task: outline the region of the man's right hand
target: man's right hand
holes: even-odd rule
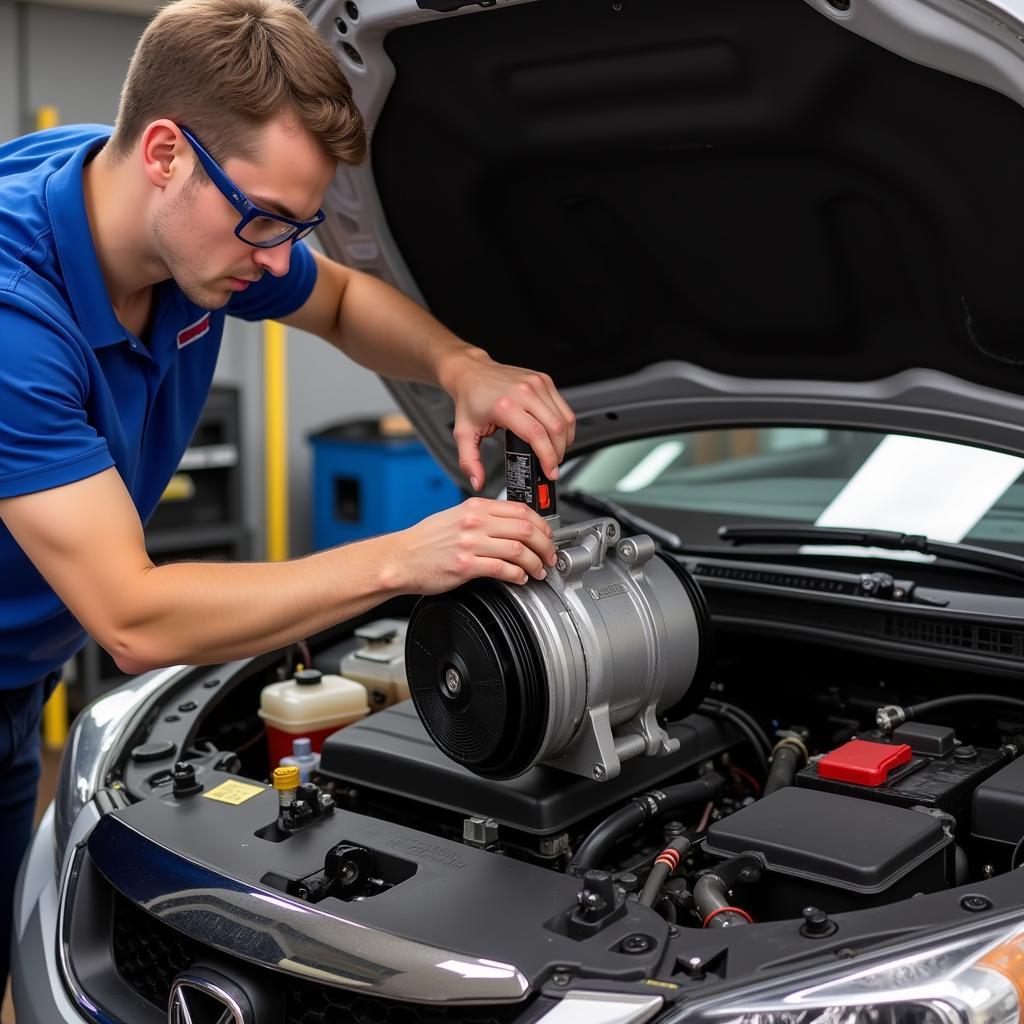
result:
[[[428,594],[442,593],[472,579],[484,577],[522,584],[530,577],[542,580],[557,560],[550,525],[526,505],[519,502],[474,497],[453,508],[434,514],[416,525],[389,538],[394,544],[394,567],[400,583],[398,589],[405,593]]]

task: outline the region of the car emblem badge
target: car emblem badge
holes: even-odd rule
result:
[[[168,1004],[168,1024],[255,1024],[255,1017],[248,999],[236,985],[210,971],[197,969],[179,975],[173,982]]]

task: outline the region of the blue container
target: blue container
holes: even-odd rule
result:
[[[341,424],[311,435],[309,439],[313,447],[314,548],[320,550],[353,540],[404,529],[431,514],[459,503],[463,496],[419,440],[413,437],[385,437],[380,434],[376,421],[362,420]]]

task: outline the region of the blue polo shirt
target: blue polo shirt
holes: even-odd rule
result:
[[[0,499],[63,486],[115,466],[144,522],[151,515],[190,440],[209,391],[226,315],[252,320],[283,317],[299,308],[311,293],[317,275],[311,252],[301,243],[294,246],[289,271],[279,279],[267,274],[220,310],[209,312],[190,302],[172,280],[156,286],[151,335],[145,343],[119,324],[106,292],[86,214],[82,179],[83,165],[100,149],[112,131],[108,126],[82,125],[39,132],[0,146]],[[0,689],[22,686],[58,668],[86,642],[83,630],[0,522]]]

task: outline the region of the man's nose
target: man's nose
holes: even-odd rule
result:
[[[274,247],[254,250],[254,263],[276,277],[283,277],[288,271],[293,243],[289,241]]]

